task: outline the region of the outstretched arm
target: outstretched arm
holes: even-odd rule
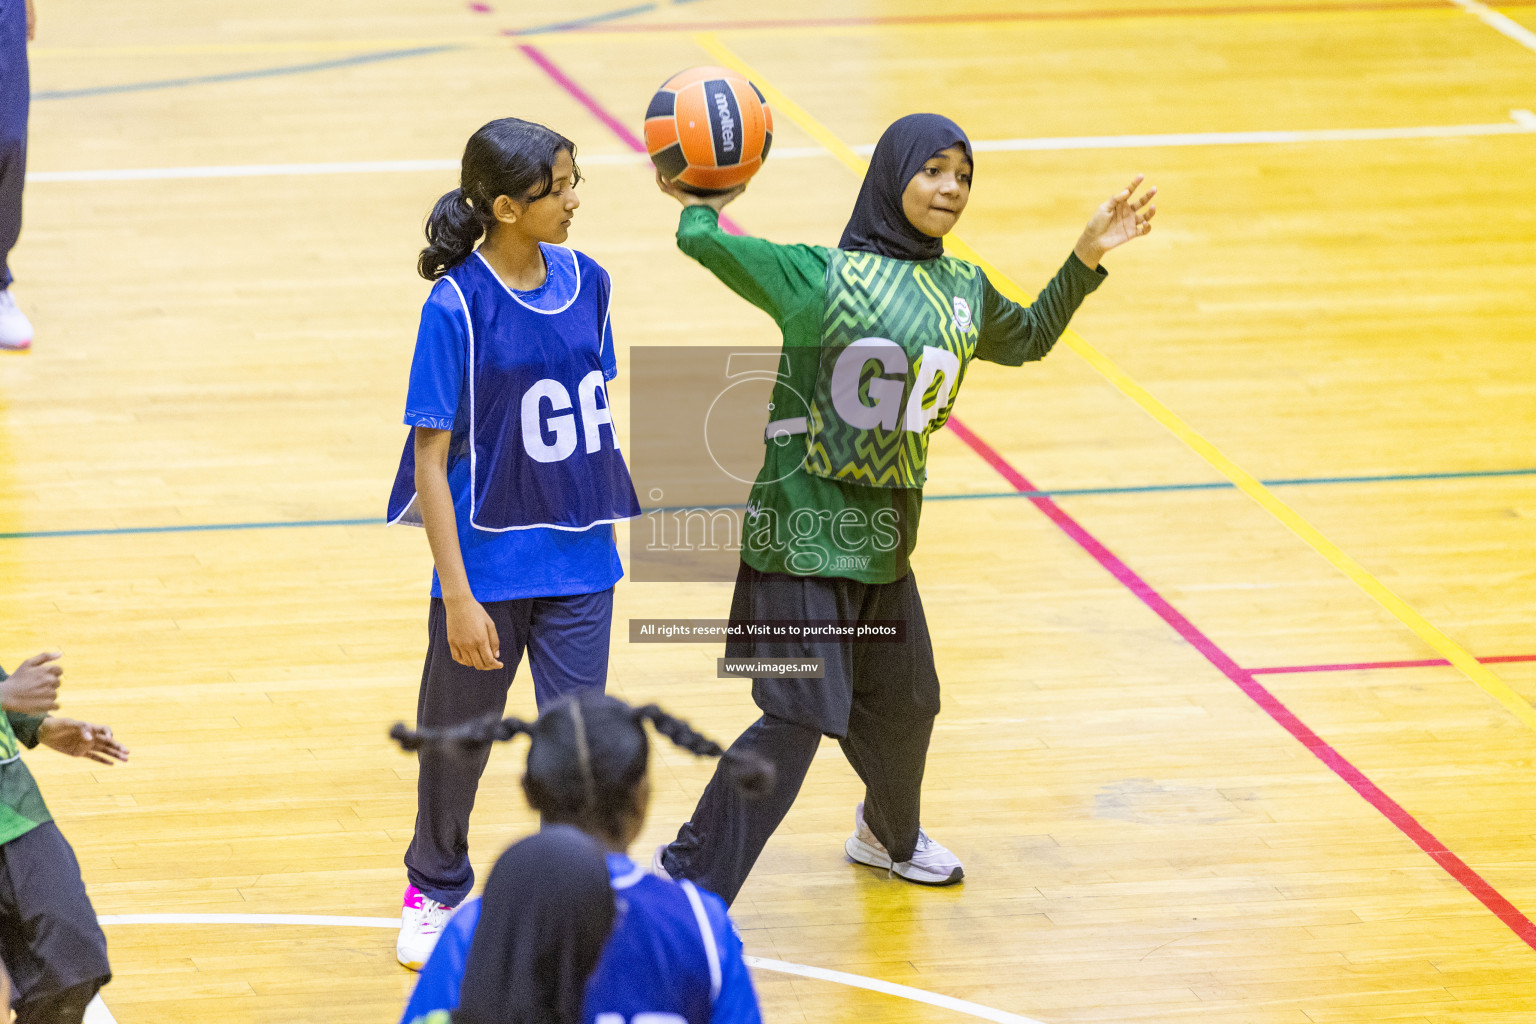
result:
[[[83,757],[107,765],[128,760],[129,750],[115,739],[109,726],[50,716],[41,721],[36,735],[40,742],[70,756]]]
[[[777,244],[763,239],[728,233],[719,226],[719,211],[745,191],[745,185],[719,195],[701,196],[685,191],[664,179],[657,173],[658,188],[684,206],[677,233],[678,247],[717,276],[730,289],[770,315],[780,326],[810,305],[820,308],[827,262],[823,250],[813,246]]]
[[[1088,222],[1068,259],[1035,301],[1026,307],[1003,296],[986,281],[981,332],[975,358],[1013,366],[1045,357],[1064,333],[1073,314],[1108,273],[1099,263],[1107,252],[1151,231],[1151,220],[1157,209],[1149,204],[1158,190],[1152,186],[1139,196],[1135,195],[1144,177],[1138,174],[1130,185],[1102,204]]]

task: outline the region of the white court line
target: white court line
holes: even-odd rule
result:
[[[1536,115],[1528,110],[1513,110],[1510,121],[1485,124],[1358,129],[1189,133],[978,140],[972,143],[976,152],[1011,152],[1180,147],[1451,138],[1536,133]],[[27,183],[93,182],[456,171],[460,164],[455,159],[197,166],[69,171],[39,171],[26,174]],[[585,165],[617,165],[646,162],[645,153],[601,153],[581,156],[578,162]],[[787,147],[770,151],[773,160],[823,158],[829,155],[822,147]],[[869,156],[874,145],[855,146],[854,151]]]
[[[251,924],[399,929],[402,925],[399,917],[390,918],[316,915],[279,915],[195,913],[191,914],[152,914],[98,915],[98,922],[102,925],[171,924]]]
[[[753,956],[744,956],[747,965],[766,970],[860,988],[949,1010],[998,1024],[1043,1024],[1037,1020],[964,1000],[859,975]],[[400,918],[306,915],[214,914],[135,914],[98,916],[101,925],[160,924],[235,924],[296,925],[396,929],[400,927]],[[87,1013],[86,1024],[115,1024],[103,1004],[100,1011],[104,1016],[94,1019]]]
[[[752,956],[744,956],[744,960],[749,966],[866,989],[950,1010],[1000,1024],[1043,1024],[1034,1019],[919,989],[852,974]]]
[[[1203,146],[1447,138],[1520,134],[1535,131],[1526,118],[1536,117],[1530,110],[1514,110],[1510,122],[1482,124],[1363,129],[1310,130],[1069,137],[1033,139],[983,140],[972,142],[976,152],[1028,151],[1124,148],[1190,147]],[[873,152],[873,147],[855,147],[855,151],[866,155]]]
[[[83,1016],[83,1024],[117,1024],[116,1019],[110,1012],[98,994],[88,1005]]]
[[[1476,0],[1448,0],[1458,6],[1509,38],[1531,50],[1536,52],[1536,34],[1503,14],[1489,8]]]
[[[123,181],[247,177],[292,176],[440,171],[458,171],[461,161],[446,159],[414,160],[195,166],[73,171],[31,172],[26,175],[26,183]],[[613,164],[639,162],[642,154],[598,154],[582,157],[581,164]]]

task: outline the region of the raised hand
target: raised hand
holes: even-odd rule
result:
[[[1074,249],[1080,260],[1093,269],[1105,253],[1135,238],[1149,233],[1156,207],[1149,204],[1158,191],[1153,185],[1139,196],[1135,194],[1145,177],[1139,173],[1128,186],[1101,205],[1087,224]]]
[[[110,765],[116,762],[127,762],[130,752],[115,739],[109,726],[50,716],[41,723],[38,732],[38,741],[69,756],[84,757],[97,762]]]
[[[61,681],[62,667],[56,663],[61,656],[60,652],[44,652],[27,659],[6,679],[0,683],[0,706],[6,711],[31,714],[44,714],[59,707],[57,696]]]

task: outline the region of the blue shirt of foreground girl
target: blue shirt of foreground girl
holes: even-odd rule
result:
[[[623,577],[612,526],[603,523],[582,531],[538,527],[497,532],[478,528],[472,523],[468,380],[469,327],[460,292],[443,278],[436,283],[423,308],[412,365],[404,420],[406,425],[453,431],[447,477],[453,500],[459,545],[471,590],[481,603],[536,597],[567,596],[605,591]],[[547,269],[546,282],[536,290],[515,292],[496,280],[503,302],[553,315],[569,306],[583,284],[575,255],[569,248],[541,243]],[[618,376],[611,325],[606,319],[600,326],[600,360],[604,381]],[[453,273],[496,279],[477,253]],[[396,490],[407,496],[415,490],[404,472]],[[431,597],[442,597],[440,580],[434,568]],[[600,283],[606,293],[606,273],[592,265],[600,273]],[[406,457],[414,464],[408,441]]]
[[[760,1024],[761,1018],[740,943],[722,900],[710,893],[645,873],[623,854],[609,853],[606,861],[618,906],[616,925],[587,987],[584,1017],[587,1024],[627,1024],[636,1014],[667,1015],[687,1024]],[[450,919],[423,969],[400,1024],[411,1024],[433,1012],[455,1009],[480,912],[480,899],[465,900]]]

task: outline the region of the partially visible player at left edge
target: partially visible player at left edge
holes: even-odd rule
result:
[[[20,747],[44,746],[105,765],[128,761],[129,752],[107,726],[52,716],[61,675],[57,652],[45,652],[24,660],[10,676],[0,668],[0,847],[0,956],[10,976],[13,1002],[0,1003],[0,1015],[15,1009],[17,1024],[81,1024],[91,1001],[111,979],[106,941],[89,898],[73,848],[56,825],[28,768],[20,757]]]

